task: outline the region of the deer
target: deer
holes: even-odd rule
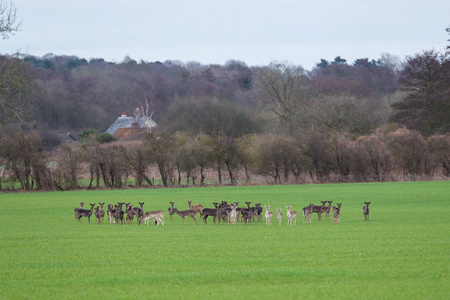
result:
[[[163,224],[161,225],[164,226],[164,213],[162,210],[159,210],[155,211],[151,211],[147,212],[141,216],[138,220],[138,225],[140,225],[144,220],[144,222],[148,227],[149,223],[150,218],[151,219],[155,219],[155,223],[158,227],[159,224]]]
[[[260,203],[255,203],[255,205],[254,207],[250,207],[250,203],[252,202],[246,202],[249,212],[247,216],[247,223],[251,220],[249,219],[250,217],[252,222],[254,222],[255,216],[257,217],[257,222],[260,222],[262,218],[262,213],[263,209],[260,205],[262,204]],[[245,217],[244,218],[245,220]]]
[[[257,216],[257,221],[258,223],[261,222],[262,218],[262,213],[263,209],[260,205],[262,204],[260,203],[255,203],[255,207],[254,208],[256,211],[255,216]]]
[[[303,223],[311,223],[311,217],[312,211],[314,204],[310,203],[309,202],[309,206],[305,207],[302,209],[303,215]]]
[[[134,209],[135,208],[131,205],[129,203],[126,207],[126,212],[125,210],[126,216],[126,223],[128,224],[132,224],[133,222],[134,216],[136,215]],[[139,218],[139,217],[140,216],[136,217]]]
[[[140,208],[136,207],[133,207],[134,215],[138,218],[142,217],[144,214],[143,205],[146,203],[144,202],[139,202]]]
[[[84,203],[85,202],[80,202],[80,206],[79,208],[75,208],[74,211],[74,220],[77,221],[77,212],[79,209],[83,209]]]
[[[173,210],[174,206],[174,202],[170,202],[171,206],[171,207],[168,208],[168,210],[171,222],[174,218],[173,219],[174,212]]]
[[[122,207],[125,203],[121,202],[120,201],[116,207],[116,209],[115,218],[117,223],[123,224],[124,214]]]
[[[236,225],[237,219],[237,212],[236,208],[237,208],[235,204],[231,204],[231,211],[229,213],[229,218],[230,222],[234,225]]]
[[[364,220],[367,221],[369,220],[369,212],[370,214],[369,204],[372,202],[363,202],[367,205],[363,206],[363,208]]]
[[[241,210],[241,214],[243,221],[247,224],[249,224],[253,219],[254,221],[254,216],[257,215],[257,208],[255,207],[250,207],[251,202],[246,202],[248,208],[244,208]]]
[[[322,204],[321,206],[313,206],[312,212],[318,213],[318,219],[320,222],[321,218],[321,215],[324,209],[326,202],[327,201],[322,201],[321,200]]]
[[[236,208],[236,214],[237,212],[236,220],[239,221],[240,221],[241,217],[241,212],[242,208],[240,207],[238,207],[238,206],[240,202],[235,202]]]
[[[337,224],[339,223],[341,207],[342,203],[337,203],[337,207],[333,206],[333,212],[332,210],[333,214],[333,220],[332,218],[333,223]]]
[[[210,208],[203,208],[202,213],[203,211],[203,220],[204,224],[208,224],[207,223],[206,219],[207,221],[208,216],[212,216],[213,218],[213,222],[215,225],[215,221],[217,216],[218,208],[218,204],[217,202],[213,202],[213,203],[215,207],[214,209]]]
[[[268,210],[270,207],[270,205],[266,206],[264,206],[266,210],[265,214],[266,222],[266,226],[268,225],[272,225],[272,222],[273,212]]]
[[[109,222],[110,224],[115,222],[115,216],[116,210],[113,205],[114,204],[108,204],[108,208],[107,212],[109,220]]]
[[[231,210],[231,209],[228,204],[224,201],[222,201],[222,203],[218,205],[217,210],[217,214],[218,222],[219,226],[222,219],[222,224],[225,224],[226,219],[229,218],[229,214]]]
[[[326,201],[324,202],[328,202],[329,206],[328,204],[328,207],[325,206],[323,211],[321,211],[326,213],[326,220],[328,220],[331,208],[331,203],[334,201]]]
[[[187,210],[179,211],[175,206],[174,208],[174,212],[180,216],[183,220],[183,225],[185,225],[185,219],[186,217],[190,217],[194,220],[194,224],[197,225],[196,219],[195,217],[197,213],[197,211],[195,210]]]
[[[187,200],[189,208],[189,210],[193,210],[197,211],[200,215],[203,215],[202,211],[203,209],[203,205],[199,204],[196,204],[192,205],[192,200]]]
[[[77,212],[77,219],[81,224],[81,218],[84,217],[82,216],[87,217],[89,224],[90,222],[90,216],[92,215],[95,204],[90,203],[91,207],[91,209],[90,210],[80,209]]]
[[[282,222],[283,212],[282,214],[282,209],[276,209],[277,213],[278,223],[279,221],[279,226],[281,226]]]
[[[105,212],[103,208],[103,207],[105,203],[104,201],[103,203],[99,203],[100,207],[96,207],[95,210],[95,215],[98,220],[98,224],[100,224],[103,220],[104,214],[105,216]]]
[[[242,208],[240,209],[241,215],[241,221],[243,221],[243,219],[246,223],[247,221],[247,216],[249,215],[249,211],[251,210],[250,204],[252,203],[250,202],[244,202],[247,204],[247,208]]]
[[[291,206],[286,206],[287,212],[287,216],[288,220],[287,221],[287,225],[296,225],[296,215],[297,215],[296,211],[291,211]]]

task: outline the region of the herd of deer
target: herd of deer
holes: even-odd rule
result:
[[[205,208],[200,204],[192,204],[192,201],[188,200],[189,209],[180,211],[174,206],[175,202],[170,202],[171,206],[168,209],[170,220],[173,220],[175,214],[180,216],[184,224],[187,217],[193,218],[195,226],[197,223],[196,216],[198,212],[206,225],[207,223],[207,218],[211,216],[215,224],[217,219],[219,223],[225,224],[226,221],[235,225],[239,221],[248,224],[255,221],[259,222],[262,220],[263,210],[260,203],[255,203],[255,206],[251,207],[251,202],[245,202],[248,207],[238,207],[239,202],[228,204],[225,200],[220,203],[213,202],[214,208]],[[109,223],[124,224],[124,217],[127,224],[133,224],[135,215],[139,225],[143,222],[148,226],[150,220],[154,220],[155,225],[164,225],[164,212],[160,210],[144,212],[143,208],[144,202],[139,202],[140,207],[135,207],[129,203],[119,202],[117,205],[109,204],[106,213],[103,207],[105,203],[101,203],[94,209],[95,204],[90,203],[91,207],[90,210],[83,209],[84,202],[80,202],[80,207],[74,209],[75,220],[81,223],[81,218],[85,216],[90,224],[90,218],[93,212],[99,225],[103,221],[105,214],[109,215],[108,216]],[[312,213],[318,213],[318,220],[322,220],[322,213],[326,214],[326,221],[330,216],[331,211],[333,223],[338,224],[339,222],[342,203],[338,203],[337,206],[330,207],[333,201],[321,201],[322,205],[316,206],[312,203],[302,209],[303,219],[303,223],[311,223],[311,217]],[[286,206],[287,225],[296,225],[297,211],[291,210],[291,206]],[[272,225],[273,212],[269,210],[270,205],[264,206],[265,212],[266,225]],[[369,204],[372,202],[364,202],[363,212],[365,221],[369,221]],[[283,216],[282,209],[276,209],[279,226],[281,225]],[[125,205],[125,211],[123,211],[123,205]]]
[[[93,211],[99,225],[103,220],[106,213],[108,217],[109,223],[113,223],[122,224],[125,222],[132,225],[135,215],[140,225],[143,221],[148,227],[149,220],[154,219],[155,224],[157,225],[161,224],[164,225],[164,214],[162,210],[152,211],[144,213],[143,208],[144,202],[139,202],[140,207],[134,207],[129,203],[119,202],[117,205],[109,204],[106,212],[103,207],[105,203],[99,203],[100,206],[96,207],[94,213],[94,208],[95,204],[90,203],[91,207],[90,210],[83,209],[84,202],[80,202],[80,207],[74,209],[75,219],[76,221],[81,222],[82,216],[87,217],[89,224]],[[125,211],[123,211],[123,205],[125,205]]]

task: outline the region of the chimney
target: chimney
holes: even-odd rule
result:
[[[122,117],[127,117],[126,113],[124,111],[121,116]]]
[[[133,129],[140,128],[139,123],[140,122],[133,122],[131,128]]]

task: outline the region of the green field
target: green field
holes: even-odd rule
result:
[[[0,194],[1,211],[0,216],[0,299],[255,299],[450,299],[449,259],[450,255],[450,182],[406,182],[396,183],[232,187],[161,189],[137,189],[98,191],[55,192]],[[206,226],[199,220],[197,227],[190,218],[184,227],[179,216],[170,222],[167,212],[171,200],[180,210],[187,209],[186,198],[210,208],[213,201],[239,201],[243,207],[245,201],[269,203],[273,211],[289,205],[298,212],[310,202],[317,204],[324,200],[343,203],[340,223],[336,226],[329,220],[317,221],[317,215],[313,215],[312,224],[303,224],[300,215],[296,226],[286,226],[286,218],[279,227],[275,219],[272,226],[266,226],[264,221],[260,223],[217,226],[210,221]],[[73,210],[81,201],[89,203],[145,202],[144,210],[164,209],[165,213],[165,226],[148,226],[107,224],[97,225],[93,216],[90,224],[84,219],[82,224],[75,224]],[[371,201],[370,222],[364,222],[362,208],[364,201]]]

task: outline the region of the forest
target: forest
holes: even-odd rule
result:
[[[196,62],[167,61],[159,62],[136,61],[127,55],[121,62],[108,62],[101,58],[85,58],[48,54],[41,57],[18,53],[0,56],[0,188],[9,188],[15,185],[24,190],[74,189],[80,187],[79,179],[89,178],[88,188],[127,186],[132,178],[134,186],[155,185],[155,177],[164,186],[219,184],[268,184],[448,179],[450,172],[450,51],[427,50],[403,59],[387,53],[376,59],[362,58],[349,62],[339,56],[331,60],[321,59],[311,71],[286,61],[275,61],[266,66],[249,66],[240,60],[229,60],[223,65],[206,65]],[[133,115],[137,110],[145,111],[159,126],[140,141],[127,142],[105,138],[105,130],[123,113]],[[69,132],[78,138],[80,143],[73,147],[60,142],[60,134]]]

